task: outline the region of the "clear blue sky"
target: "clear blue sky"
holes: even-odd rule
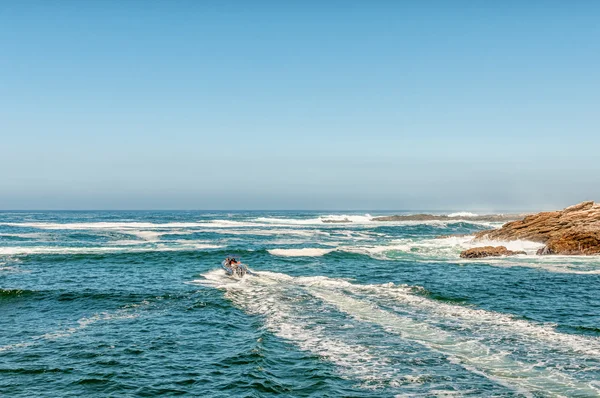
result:
[[[600,2],[594,1],[208,1],[0,1],[0,209],[527,209],[559,207],[587,199],[600,199]]]

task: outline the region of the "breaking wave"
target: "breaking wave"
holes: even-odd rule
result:
[[[313,257],[322,256],[326,254],[330,253],[336,249],[311,248],[302,248],[300,249],[272,249],[268,250],[269,253],[276,256],[291,257]]]
[[[113,253],[120,253],[125,252],[129,253],[152,252],[159,252],[182,251],[219,249],[227,246],[198,243],[190,243],[185,245],[175,246],[166,246],[166,245],[150,247],[121,247],[117,246],[97,247],[43,247],[39,246],[23,247],[0,247],[0,255],[8,255],[6,256],[21,255],[48,254],[90,254]]]
[[[471,212],[467,212],[463,211],[461,212],[457,212],[448,214],[448,217],[468,217],[466,218],[473,217],[477,217],[480,215]]]

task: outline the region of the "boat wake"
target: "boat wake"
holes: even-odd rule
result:
[[[262,317],[266,328],[279,337],[335,365],[342,377],[358,381],[363,388],[378,388],[393,387],[408,391],[414,383],[438,390],[460,390],[461,386],[444,377],[451,369],[478,375],[499,388],[509,388],[527,395],[546,394],[561,396],[597,396],[600,392],[600,385],[596,384],[591,370],[600,368],[600,339],[556,332],[552,325],[537,324],[499,313],[439,302],[419,295],[419,288],[392,284],[362,285],[347,280],[323,277],[295,277],[281,273],[259,272],[260,278],[245,277],[240,280],[229,279],[221,269],[206,273],[192,283],[222,289],[233,304],[248,313]],[[428,375],[417,365],[426,360]]]

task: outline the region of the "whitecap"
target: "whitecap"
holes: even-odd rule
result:
[[[312,248],[302,248],[300,249],[269,249],[268,252],[273,255],[277,256],[290,257],[315,257],[322,256],[332,252],[336,249]]]
[[[460,211],[462,212],[457,212],[448,214],[448,217],[468,217],[466,218],[472,217],[476,217],[479,215],[474,213],[465,211]]]
[[[169,246],[165,245],[158,245],[151,247],[132,247],[132,245],[123,247],[116,246],[94,247],[43,247],[39,246],[21,247],[0,247],[0,255],[6,255],[10,256],[15,255],[44,254],[85,254],[108,253],[114,253],[123,252],[127,253],[142,252],[157,252],[180,251],[211,249],[216,249],[226,247],[222,245],[207,244],[184,241],[187,244]]]

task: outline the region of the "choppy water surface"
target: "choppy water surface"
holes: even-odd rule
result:
[[[369,215],[283,212],[2,212],[0,222],[0,396],[149,396],[185,394],[209,396],[343,396],[366,397],[418,396],[600,396],[600,257],[535,257],[536,243],[506,242],[508,248],[526,250],[529,256],[466,261],[459,258],[460,251],[471,246],[468,237],[435,239],[443,234],[468,234],[499,225],[472,221],[372,222]],[[238,254],[260,275],[239,280],[227,278],[218,265],[228,253]],[[352,223],[323,222],[347,219]]]

